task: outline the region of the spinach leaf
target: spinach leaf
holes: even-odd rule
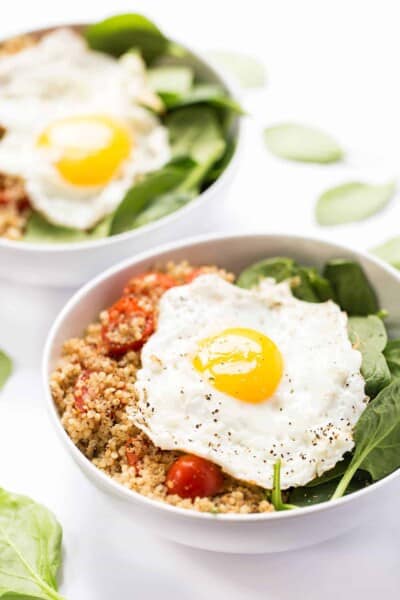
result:
[[[176,94],[180,95],[188,93],[192,86],[194,75],[193,71],[189,67],[176,65],[164,65],[151,68],[147,72],[148,81],[151,87],[156,93],[161,94],[165,93],[170,94]]]
[[[330,282],[325,278],[313,267],[299,267],[299,276],[306,280],[316,299],[310,301],[317,301],[323,302],[334,298],[334,293]],[[294,294],[300,299],[306,300],[306,298],[299,296],[299,290],[294,289]]]
[[[336,259],[327,263],[323,273],[324,277],[330,282],[337,302],[341,308],[351,316],[365,316],[379,312],[379,308],[376,296],[359,264],[345,259]]]
[[[391,380],[391,374],[383,352],[387,343],[387,335],[384,323],[378,316],[372,315],[365,317],[350,317],[348,323],[349,337],[354,347],[362,353],[362,360],[361,373],[365,380],[365,390],[367,395],[373,398],[378,392],[389,384]]]
[[[384,355],[386,359],[388,366],[393,377],[400,377],[400,339],[396,339],[394,340],[389,340],[384,351]]]
[[[0,597],[25,599],[32,598],[50,600],[62,600],[62,596],[57,593],[57,585],[56,578],[61,560],[61,543],[62,535],[61,528],[52,513],[43,506],[26,497],[12,494],[0,489]]]
[[[87,42],[92,49],[106,53],[117,57],[133,48],[140,50],[143,57],[148,62],[159,56],[168,52],[169,46],[169,42],[156,26],[156,25],[142,15],[132,13],[113,16],[102,21],[89,26],[86,30],[85,34]]]
[[[264,65],[252,56],[236,52],[228,51],[213,51],[207,53],[210,59],[214,61],[220,68],[230,74],[239,84],[242,88],[259,88],[264,86],[266,82],[266,74]]]
[[[343,475],[347,468],[350,462],[351,458],[351,454],[349,453],[341,460],[331,469],[327,471],[320,476],[307,483],[305,487],[309,488],[314,487],[320,486],[329,482],[336,481]]]
[[[112,216],[110,215],[101,220],[92,230],[87,232],[67,227],[56,225],[49,222],[42,216],[38,213],[32,212],[27,224],[23,239],[27,242],[38,243],[59,243],[88,241],[105,237],[109,234],[110,224]]]
[[[389,240],[385,243],[371,250],[373,254],[377,256],[381,259],[387,262],[397,269],[400,269],[400,237],[396,237]]]
[[[338,482],[338,478],[327,480],[317,485],[312,486],[309,484],[303,487],[294,488],[290,491],[289,500],[300,507],[308,506],[325,502],[330,500],[336,488]],[[370,479],[367,474],[361,471],[358,471],[350,483],[345,493],[345,495],[355,492],[369,485]]]
[[[351,462],[339,483],[332,497],[333,499],[341,497],[345,492],[354,475],[358,469],[366,470],[371,476],[373,481],[381,479],[400,467],[400,379],[395,379],[391,384],[381,390],[374,400],[369,403],[356,424],[354,431],[355,449]]]
[[[316,216],[317,222],[321,225],[337,225],[362,220],[367,218],[384,208],[393,195],[395,188],[394,184],[378,185],[374,185],[357,182],[350,182],[338,186],[325,191],[319,198],[316,207]]]
[[[213,166],[208,172],[204,181],[203,180],[203,185],[209,185],[218,179],[224,171],[230,162],[234,154],[236,146],[233,141],[227,139],[226,144],[226,149],[224,153],[221,157]]]
[[[294,295],[299,299],[310,302],[318,302],[327,300],[333,297],[333,291],[328,281],[321,276],[315,268],[298,266],[292,259],[284,257],[275,257],[257,262],[244,270],[240,275],[236,283],[240,287],[248,289],[255,286],[263,279],[267,277],[274,278],[278,283],[291,278],[291,286]]]
[[[278,283],[294,276],[296,269],[295,263],[292,259],[284,257],[275,257],[273,258],[265,259],[257,262],[251,265],[241,272],[236,282],[237,285],[242,288],[249,289],[259,284],[262,279],[267,278],[274,278]]]
[[[159,93],[166,107],[170,110],[192,105],[203,104],[228,110],[230,112],[236,113],[240,115],[244,114],[242,107],[232,98],[228,96],[222,87],[216,84],[201,83],[197,84],[185,94],[173,93]]]
[[[197,165],[192,170],[180,191],[187,191],[199,187],[210,169],[224,154],[226,147],[226,143],[215,112],[212,108],[204,106],[192,106],[175,111],[166,117],[166,125],[168,129],[172,154],[176,158],[183,156],[190,157]]]
[[[294,161],[318,163],[331,163],[341,160],[343,156],[342,150],[333,138],[320,130],[294,123],[283,123],[275,126],[268,127],[264,132],[265,141],[270,151],[279,157]]]
[[[118,234],[132,229],[135,225],[135,220],[138,216],[152,201],[177,187],[181,183],[187,178],[188,174],[193,167],[193,161],[188,161],[184,158],[181,162],[177,161],[168,164],[164,167],[145,176],[143,180],[135,184],[126,194],[124,198],[116,210],[114,214],[110,229],[111,235]]]
[[[3,351],[0,348],[0,391],[4,386],[12,372],[13,367],[11,358]]]
[[[157,198],[150,203],[148,207],[143,210],[135,219],[133,223],[133,228],[137,228],[162,218],[170,214],[183,207],[194,198],[196,194],[195,191],[189,192],[183,192],[173,191]]]
[[[271,501],[276,511],[278,511],[294,509],[298,507],[291,504],[288,504],[283,502],[280,484],[280,475],[281,461],[279,458],[274,465],[273,474],[273,488],[271,494]]]

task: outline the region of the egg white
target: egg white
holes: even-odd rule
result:
[[[0,141],[0,172],[24,177],[27,192],[33,206],[52,223],[84,230],[93,226],[104,216],[115,210],[127,191],[142,174],[158,169],[170,159],[170,152],[167,133],[156,116],[143,107],[160,108],[159,101],[147,84],[145,66],[138,54],[128,53],[117,60],[104,54],[89,50],[81,37],[69,29],[61,29],[47,35],[36,45],[13,55],[0,57],[0,124],[6,128],[6,134]],[[131,153],[110,182],[100,186],[79,186],[70,184],[60,176],[49,154],[36,145],[39,134],[52,122],[66,117],[105,114],[120,120],[131,132],[134,142]]]
[[[351,346],[347,332],[347,317],[334,302],[308,303],[294,298],[287,283],[276,284],[273,280],[264,280],[257,290],[243,290],[212,274],[200,276],[190,284],[170,289],[162,296],[157,330],[142,349],[142,365],[135,384],[137,404],[129,410],[132,419],[160,449],[186,451],[211,460],[235,478],[271,489],[274,463],[281,458],[281,485],[283,489],[303,485],[333,467],[354,445],[352,430],[366,405],[363,379],[360,373],[361,354]],[[279,348],[284,362],[284,375],[274,395],[260,404],[245,403],[215,389],[194,367],[192,363],[199,341],[231,327],[243,327],[257,330],[271,338]]]

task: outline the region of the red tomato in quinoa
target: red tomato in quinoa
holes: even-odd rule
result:
[[[88,381],[91,374],[91,370],[85,370],[80,373],[75,383],[74,390],[74,395],[75,405],[76,409],[80,412],[85,412],[87,409],[87,404],[91,398],[91,393],[88,386]]]
[[[203,458],[193,455],[183,455],[176,460],[169,469],[167,475],[166,482],[169,494],[176,494],[183,498],[190,498],[212,496],[220,492],[223,486],[223,476],[219,467],[213,463]]]
[[[103,325],[102,330],[102,338],[107,348],[108,353],[113,356],[118,357],[131,350],[139,350],[147,340],[154,330],[154,317],[153,312],[145,309],[139,304],[137,299],[132,296],[124,296],[108,309],[109,320],[107,324]],[[136,333],[139,327],[139,335]],[[132,328],[132,332],[128,329]],[[127,326],[128,330],[124,327]]]

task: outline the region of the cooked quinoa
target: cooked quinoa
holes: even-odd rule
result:
[[[169,468],[182,453],[162,450],[155,446],[132,422],[127,413],[136,401],[134,386],[136,373],[140,366],[140,349],[123,352],[128,340],[133,347],[132,340],[139,338],[146,329],[146,324],[140,321],[111,328],[112,338],[104,333],[109,331],[113,313],[112,307],[100,313],[98,322],[89,325],[83,337],[70,339],[64,344],[61,358],[51,377],[51,391],[61,417],[62,424],[74,443],[94,465],[121,484],[146,496],[183,508],[212,513],[255,513],[272,511],[273,507],[266,499],[265,490],[239,481],[225,475],[222,492],[212,497],[185,498],[168,493],[166,478]],[[232,275],[215,267],[203,267],[194,269],[187,262],[176,265],[171,263],[164,269],[157,269],[157,273],[162,273],[164,288],[135,280],[124,289],[125,298],[131,298],[133,284],[136,295],[142,293],[139,303],[144,312],[152,310],[156,319],[158,303],[169,277],[179,284],[186,283],[199,272],[216,272],[228,281],[233,281]]]

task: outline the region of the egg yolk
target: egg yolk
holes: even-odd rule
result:
[[[123,123],[108,115],[87,115],[85,116],[73,116],[52,122],[38,137],[37,145],[50,151],[54,156],[54,164],[62,178],[69,183],[78,186],[91,186],[102,185],[110,181],[130,154],[133,146],[132,136]]]
[[[283,360],[279,350],[272,340],[263,334],[254,330],[245,328],[229,328],[212,337],[204,339],[199,342],[198,349],[193,361],[195,369],[205,375],[213,386],[220,391],[241,401],[251,403],[259,403],[265,401],[273,394],[280,382],[283,372]]]

